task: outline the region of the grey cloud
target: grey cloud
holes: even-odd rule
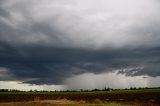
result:
[[[160,39],[158,35],[159,31],[158,29],[160,24],[158,18],[160,15],[158,11],[159,7],[153,5],[157,4],[153,1],[148,1],[140,3],[131,1],[120,2],[118,6],[114,1],[105,1],[103,0],[100,2],[96,0],[93,3],[89,0],[86,2],[82,1],[82,2],[70,0],[68,3],[64,3],[64,1],[59,2],[55,0],[51,1],[21,1],[17,0],[16,3],[10,1],[6,7],[2,6],[4,10],[11,14],[10,17],[4,17],[10,25],[6,26],[6,25],[1,26],[1,29],[9,29],[7,30],[1,30],[1,39],[6,40],[10,37],[10,33],[12,32],[13,39],[9,39],[9,43],[19,43],[16,45],[22,45],[25,43],[40,44],[42,43],[46,45],[58,46],[65,47],[63,46],[70,47],[80,48],[89,49],[87,48],[95,49],[113,47],[120,47],[131,46],[135,47],[140,46],[155,46],[159,45],[158,40]],[[126,2],[128,6],[133,4],[137,6],[136,10],[134,6],[129,7],[127,12],[125,8],[119,9],[112,9],[116,6],[120,7],[126,4]],[[149,11],[139,11],[143,6],[144,10],[149,8]],[[107,4],[111,4],[114,6],[108,6],[107,8],[104,4],[109,5]],[[93,5],[89,5],[90,2]],[[94,11],[98,11],[95,14]]]
[[[0,11],[1,17],[8,17],[9,15],[9,13],[5,10],[2,8],[0,8]]]
[[[107,50],[89,51],[81,49],[58,48],[37,46],[38,47],[32,47],[28,46],[30,47],[15,48],[11,48],[5,49],[1,49],[1,53],[0,57],[1,59],[0,63],[0,67],[6,67],[10,69],[10,74],[11,72],[14,76],[15,80],[22,80],[22,81],[34,84],[34,83],[39,84],[62,84],[65,79],[73,76],[79,74],[92,72],[98,74],[98,73],[109,72],[116,70],[131,68],[143,66],[144,68],[145,69],[133,70],[126,72],[125,71],[126,75],[131,76],[145,75],[154,76],[159,76],[160,74],[158,70],[158,67],[156,68],[154,67],[156,62],[157,65],[159,65],[159,48],[152,49],[126,50]],[[132,74],[134,71],[136,71],[136,73]]]
[[[158,17],[160,16],[159,7],[153,0],[146,0],[141,2],[129,1],[119,2],[115,5],[115,1],[108,1],[102,0],[101,2],[97,0],[92,1],[90,0],[85,1],[71,0],[66,2],[65,0],[50,0],[44,1],[40,0],[28,1],[22,1],[18,0],[14,1],[10,0],[2,0],[0,4],[0,67],[8,68],[14,80],[19,80],[33,84],[62,84],[65,79],[84,73],[93,73],[97,74],[106,72],[110,72],[115,70],[119,70],[119,73],[124,73],[124,69],[129,70],[125,72],[127,76],[132,76],[147,75],[155,77],[160,75],[159,67],[160,55],[160,42],[159,44],[160,37],[159,35],[160,21]],[[129,5],[128,9],[124,8],[123,5]],[[135,67],[144,67],[143,69]],[[5,80],[9,80],[6,76]],[[133,7],[137,5],[137,8]]]
[[[12,75],[9,71],[9,69],[2,67],[0,67],[0,80],[5,80],[3,81],[7,80],[5,81],[12,80]]]

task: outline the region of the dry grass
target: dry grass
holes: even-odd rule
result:
[[[66,99],[52,100],[39,100],[35,99],[35,101],[27,102],[18,102],[4,103],[0,103],[0,106],[60,106],[64,105],[71,106],[69,105],[73,106],[71,105],[76,106],[85,106],[86,104],[86,102],[81,100],[82,101],[71,101]]]
[[[159,105],[147,104],[131,103],[126,103],[128,104],[124,103],[126,104],[111,102],[107,102],[103,103],[101,100],[97,99],[96,99],[90,103],[87,102],[82,100],[78,101],[71,101],[66,99],[52,100],[43,100],[35,99],[35,101],[27,102],[18,102],[4,103],[0,103],[0,106],[157,106]]]

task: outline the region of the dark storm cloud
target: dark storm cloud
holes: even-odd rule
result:
[[[143,3],[125,1],[129,5],[128,9],[122,8],[125,3],[118,1],[119,5],[115,4],[115,2],[102,0],[104,3],[94,0],[91,6],[91,0],[86,0],[89,2],[71,0],[67,2],[64,0],[49,0],[45,1],[41,0],[29,1],[13,0],[2,0],[0,3],[0,70],[0,74],[5,76],[9,72],[11,77],[7,76],[0,79],[1,80],[18,80],[33,84],[63,84],[64,79],[72,77],[78,74],[87,73],[93,73],[97,74],[105,72],[109,72],[119,70],[119,73],[124,73],[129,76],[149,75],[150,76],[160,76],[160,44],[159,42],[160,38],[159,34],[160,22],[159,18],[160,14],[158,10],[160,8],[152,1],[146,0],[142,0]],[[139,11],[143,6],[144,10]],[[134,4],[137,6],[135,10]],[[146,7],[149,11],[145,11]]]
[[[7,11],[6,11],[2,8],[0,8],[0,12],[1,16],[6,17],[9,15]]]
[[[69,77],[71,77],[78,74],[90,72],[97,73],[108,72],[121,69],[119,70],[121,74],[121,70],[129,68],[136,67],[144,66],[144,69],[137,69],[139,70],[134,69],[127,72],[124,72],[128,75],[140,75],[159,76],[160,72],[158,71],[159,67],[158,67],[160,59],[160,50],[159,48],[149,49],[140,49],[130,50],[126,49],[120,50],[106,50],[90,51],[79,49],[62,48],[44,47],[40,46],[40,47],[30,47],[15,48],[3,46],[1,50],[0,59],[1,57],[0,66],[1,67],[6,67],[10,69],[9,71],[14,75],[15,80],[28,80],[24,82],[26,82],[34,84],[62,84],[65,79]],[[139,71],[133,74],[132,74],[134,71]],[[6,45],[2,43],[1,45]]]

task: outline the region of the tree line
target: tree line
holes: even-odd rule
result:
[[[32,89],[28,91],[24,91],[15,89],[0,89],[0,92],[85,92],[100,91],[109,91],[124,90],[135,90],[150,89],[160,89],[160,87],[156,87],[148,88],[149,87],[142,88],[138,87],[140,88],[133,87],[122,89],[115,89],[111,88],[107,87],[109,88],[105,87],[104,89],[95,89],[97,88],[90,90],[86,90],[82,89],[78,90],[59,90],[61,91],[57,90],[52,91],[44,90],[36,90],[38,89],[32,90]]]

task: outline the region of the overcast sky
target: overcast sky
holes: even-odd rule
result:
[[[13,88],[15,87],[23,90],[32,89],[51,89],[55,90],[70,89],[85,89],[104,88],[105,86],[114,88],[147,87],[160,86],[160,10],[160,4],[159,0],[136,0],[138,1],[130,0],[0,0],[0,88]]]

